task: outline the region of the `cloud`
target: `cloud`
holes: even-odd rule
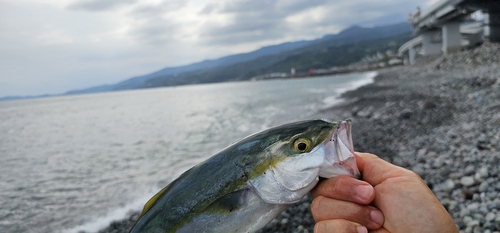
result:
[[[219,1],[206,4],[199,13],[204,19],[203,25],[200,29],[200,44],[209,45],[261,44],[263,42],[276,42],[288,40],[311,39],[320,37],[326,34],[336,33],[341,29],[356,24],[367,26],[395,23],[405,20],[406,16],[414,7],[408,8],[408,3],[414,0],[393,0],[381,2],[376,2],[365,0],[354,1],[348,0],[314,0],[310,1],[294,0],[279,0],[275,1],[265,0],[259,1],[243,0],[235,1]]]
[[[278,37],[288,30],[288,25],[284,24],[284,18],[286,12],[279,10],[277,1],[258,1],[245,0],[241,1],[229,1],[223,2],[217,5],[214,4],[208,5],[199,13],[204,14],[208,14],[200,32],[203,44],[214,44],[218,45],[223,44],[232,44],[245,43],[258,40],[265,40],[274,39]]]
[[[200,31],[200,35],[203,44],[207,44],[219,45],[226,44],[230,45],[253,42],[263,40],[270,40],[278,38],[289,30],[289,25],[286,24],[285,19],[287,12],[281,11],[278,7],[277,1],[235,1],[233,2],[227,2],[216,7],[212,5],[204,9],[202,13],[210,12],[213,16],[208,16],[203,25]]]
[[[204,15],[208,15],[217,11],[220,6],[218,3],[207,3],[204,7],[199,13],[199,14]]]
[[[69,5],[68,6],[69,9],[77,10],[96,11],[104,11],[118,8],[122,6],[129,5],[133,4],[137,2],[137,0],[79,0]]]
[[[130,19],[128,23],[127,35],[137,42],[154,46],[164,46],[186,38],[189,35],[193,35],[193,32],[189,30],[193,17],[192,6],[189,1],[179,0],[171,0],[167,1],[162,1],[158,3],[148,3],[137,6],[126,14]]]
[[[72,37],[68,35],[61,31],[54,31],[38,36],[38,40],[43,44],[49,45],[56,44],[70,44],[74,41]]]
[[[237,53],[252,51],[264,46],[291,41],[319,38],[327,34],[337,33],[341,30],[352,25],[371,26],[402,22],[410,12],[414,12],[418,4],[424,9],[437,0],[386,0],[382,1],[362,0],[172,0],[76,0],[69,1],[51,0],[0,0],[0,77],[0,95],[62,93],[68,90],[120,81],[133,76],[149,73],[168,66],[176,66]]]
[[[268,43],[278,43],[290,40],[311,39],[338,32],[341,29],[355,24],[367,26],[395,23],[405,20],[408,11],[413,10],[413,6],[408,9],[408,3],[416,0],[391,0],[375,3],[368,0],[353,1],[349,0],[312,0],[308,1],[300,0],[223,0],[202,2],[189,0],[152,0],[137,2],[127,14],[129,18],[126,28],[126,34],[135,42],[152,46],[166,46],[181,42],[189,41],[198,46],[225,47],[260,45]]]

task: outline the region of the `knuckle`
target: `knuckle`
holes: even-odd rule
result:
[[[338,178],[334,178],[330,179],[332,180],[332,185],[329,186],[328,192],[331,193],[336,193],[337,189],[338,191],[340,186],[341,188],[342,178],[344,177],[336,177]]]
[[[330,178],[330,185],[326,186],[324,192],[325,192],[324,195],[334,198],[341,194],[345,192],[346,187],[349,187],[349,177],[341,176],[338,177]]]

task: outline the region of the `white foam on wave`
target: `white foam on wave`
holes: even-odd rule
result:
[[[323,105],[324,103],[323,107],[327,107],[332,106],[339,103],[340,101],[341,103],[341,99],[337,96],[339,95],[333,95],[335,96],[330,96],[323,99]]]
[[[378,75],[378,72],[374,71],[370,72],[368,72],[364,74],[365,76],[365,78],[349,83],[349,85],[345,87],[341,88],[338,89],[338,93],[343,93],[349,91],[349,90],[353,90],[357,88],[374,82],[374,78]]]
[[[246,132],[250,130],[250,128],[248,126],[244,125],[239,125],[237,128],[238,131],[242,132]]]
[[[102,229],[110,225],[111,222],[125,219],[129,217],[130,211],[134,211],[141,210],[146,202],[155,194],[151,193],[140,198],[127,205],[111,211],[103,216],[99,216],[92,220],[88,222],[73,228],[67,229],[60,231],[60,233],[68,233],[89,232],[97,232]]]
[[[335,94],[333,96],[329,96],[323,99],[323,106],[319,109],[324,109],[329,108],[343,101],[340,97],[341,94],[346,92],[374,82],[374,78],[378,75],[378,72],[374,71],[372,72],[368,72],[364,74],[365,77],[356,81],[348,83],[348,85],[339,88],[335,90]]]
[[[319,94],[324,93],[328,91],[325,89],[318,88],[314,89],[313,88],[305,90],[310,93],[311,93]]]

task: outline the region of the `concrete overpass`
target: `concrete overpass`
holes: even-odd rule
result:
[[[408,54],[410,63],[414,60],[418,48],[420,54],[424,55],[432,55],[444,53],[451,53],[459,50],[465,45],[478,42],[476,40],[483,35],[483,25],[473,24],[465,24],[464,21],[468,19],[471,14],[479,10],[486,13],[487,18],[485,22],[489,28],[489,39],[493,42],[500,42],[500,0],[441,0],[431,7],[420,12],[420,8],[414,15],[409,15],[409,20],[412,26],[414,32],[418,37],[402,46],[399,51],[400,54]]]
[[[438,31],[437,33],[431,35],[431,38],[427,38],[426,43],[429,43],[424,47],[424,39],[425,35],[418,36],[402,45],[398,51],[398,56],[405,58],[405,63],[414,64],[417,54],[425,56],[425,55],[429,55],[440,54],[443,52],[443,46],[442,33]],[[483,42],[484,36],[484,27],[486,24],[482,21],[477,21],[475,22],[470,22],[462,23],[459,27],[459,33],[460,47],[470,47],[474,46]]]

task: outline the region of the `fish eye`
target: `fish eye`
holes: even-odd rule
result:
[[[296,140],[295,141],[293,147],[295,151],[302,153],[308,151],[309,151],[310,147],[311,144],[309,140],[304,138],[300,138]]]

